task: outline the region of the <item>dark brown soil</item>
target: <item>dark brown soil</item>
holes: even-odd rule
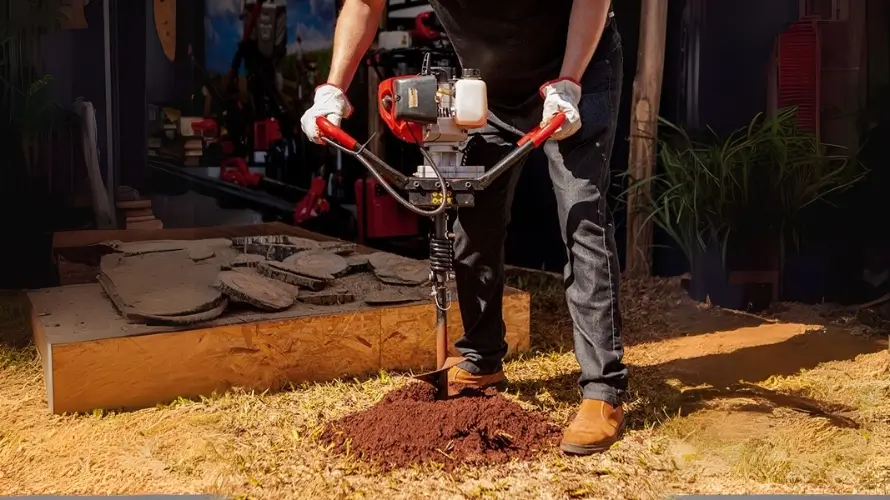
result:
[[[388,469],[428,463],[439,463],[448,471],[462,465],[482,465],[529,459],[557,444],[560,430],[542,415],[528,411],[492,389],[481,391],[465,389],[457,396],[441,401],[435,400],[435,387],[422,382],[414,382],[390,393],[379,403],[364,411],[347,416],[330,424],[321,436],[324,442],[333,444],[335,451],[360,457]]]

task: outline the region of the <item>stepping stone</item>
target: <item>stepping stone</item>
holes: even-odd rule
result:
[[[289,308],[294,304],[295,298],[292,294],[288,293],[273,280],[258,275],[232,271],[219,272],[217,286],[223,293],[234,299],[268,311],[279,311]]]
[[[345,275],[349,268],[347,261],[344,257],[325,250],[309,250],[294,255],[283,260],[282,263],[297,269],[309,276],[325,279],[332,279]]]
[[[266,261],[258,264],[256,268],[259,273],[266,277],[311,290],[318,291],[323,289],[327,280],[316,276],[312,276],[302,273],[300,269],[280,262],[270,261]]]

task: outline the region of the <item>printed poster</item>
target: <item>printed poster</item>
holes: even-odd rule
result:
[[[307,63],[314,62],[315,66],[314,80],[319,81],[326,79],[329,69],[335,21],[337,13],[336,0],[286,0],[287,16],[287,35],[288,45],[287,56],[279,68],[285,80],[296,82],[300,80],[301,68],[305,68]],[[239,18],[243,8],[243,0],[206,0],[205,15],[205,68],[212,75],[223,75],[228,71],[243,30],[243,22]]]

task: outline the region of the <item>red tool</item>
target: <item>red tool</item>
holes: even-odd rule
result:
[[[274,118],[266,118],[254,122],[254,151],[267,151],[271,149],[274,143],[282,139],[281,129],[278,121]]]
[[[220,167],[220,179],[240,186],[252,188],[258,188],[263,178],[262,174],[251,172],[245,160],[241,158],[229,158],[224,161]]]
[[[216,138],[219,134],[219,127],[215,120],[207,118],[193,122],[191,125],[192,130],[197,133],[203,138]]]
[[[298,225],[319,214],[327,212],[330,207],[324,196],[324,192],[326,187],[326,181],[321,177],[314,177],[311,183],[308,193],[296,204],[294,212],[294,223]]]
[[[241,158],[229,158],[222,163],[219,176],[220,180],[244,187],[255,189],[261,189],[264,184],[271,185],[284,190],[296,190],[294,187],[271,179],[265,178],[262,174],[251,172],[245,160]],[[330,206],[324,196],[326,182],[321,176],[315,176],[312,181],[309,189],[295,206],[293,213],[293,223],[298,225],[317,215],[328,212]]]
[[[447,210],[473,206],[476,194],[481,192],[534,149],[544,143],[565,121],[565,113],[556,114],[546,123],[520,138],[515,148],[490,169],[465,165],[463,143],[467,139],[469,129],[478,128],[488,114],[485,90],[477,71],[465,70],[463,78],[451,78],[451,68],[430,68],[427,56],[420,75],[393,78],[383,81],[378,88],[379,111],[385,123],[399,139],[419,146],[425,161],[412,176],[407,176],[388,165],[344,131],[321,116],[316,121],[320,135],[326,143],[356,158],[388,193],[401,205],[415,214],[433,218],[434,230],[430,240],[430,254],[432,291],[437,307],[436,354],[436,370],[414,377],[435,384],[440,398],[447,397],[447,369],[463,361],[461,357],[448,358],[447,312],[451,302],[447,282],[453,279],[453,245],[447,229]],[[400,196],[396,189],[407,192],[407,199]]]
[[[363,244],[370,239],[412,236],[418,233],[418,218],[414,213],[407,210],[385,191],[383,187],[374,179],[360,179],[355,182],[356,215],[359,222],[358,231],[358,242]]]
[[[436,29],[435,22],[436,19],[432,11],[429,11],[418,14],[415,19],[415,24],[414,28],[411,32],[412,39],[419,43],[428,43],[442,38],[444,34],[442,31]]]

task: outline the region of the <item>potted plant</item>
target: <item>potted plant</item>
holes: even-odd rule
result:
[[[780,269],[790,243],[798,243],[801,216],[810,206],[835,192],[845,189],[862,177],[848,157],[827,154],[825,145],[819,143],[815,136],[797,126],[796,108],[784,108],[770,118],[759,113],[745,126],[722,138],[709,128],[705,139],[695,139],[683,129],[665,120],[659,120],[667,132],[659,139],[659,173],[651,178],[630,182],[635,187],[644,182],[650,184],[650,197],[644,207],[645,216],[675,241],[689,262],[691,273],[690,295],[697,300],[706,300],[719,306],[746,309],[751,301],[746,285],[729,283],[730,272],[734,270],[774,270],[776,264]]]

